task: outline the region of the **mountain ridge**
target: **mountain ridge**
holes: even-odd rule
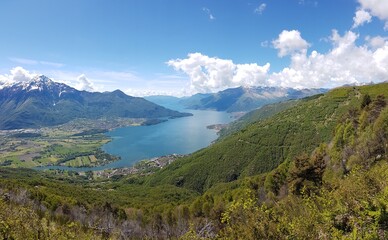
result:
[[[188,97],[179,98],[168,96],[148,96],[147,99],[158,104],[170,106],[179,104],[187,109],[202,110],[211,110],[233,112],[248,112],[266,105],[269,104],[295,99],[299,99],[310,96],[327,92],[329,90],[324,88],[310,89],[300,89],[276,87],[264,87],[259,86],[255,87],[244,87],[230,88],[214,93],[198,93]]]
[[[297,99],[306,97],[317,94],[323,93],[327,91],[327,89],[299,89],[276,87],[246,87],[230,88],[201,98],[197,104],[187,104],[187,108],[198,109],[213,109],[218,111],[237,112],[247,112],[261,107],[268,104],[293,99]]]
[[[5,86],[0,91],[0,129],[36,128],[61,124],[77,118],[97,119],[102,117],[149,118],[182,117],[192,115],[188,113],[181,113],[158,105],[141,98],[129,96],[119,90],[111,92],[94,92],[80,91],[65,84],[55,82],[43,75],[39,75],[28,81]]]
[[[250,123],[241,130],[230,135],[205,149],[200,150],[186,157],[176,161],[149,178],[148,182],[151,186],[162,184],[171,184],[197,191],[201,193],[218,183],[229,182],[246,177],[268,172],[275,168],[284,161],[291,159],[304,151],[309,152],[323,142],[329,141],[337,123],[350,109],[360,105],[362,95],[368,94],[374,97],[380,94],[388,95],[388,84],[383,83],[376,85],[357,87],[343,87],[334,89],[323,95],[299,100],[297,104],[260,121]]]

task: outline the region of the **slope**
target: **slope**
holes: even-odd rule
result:
[[[219,235],[223,239],[334,239],[387,239],[388,233],[388,219],[387,215],[388,201],[388,185],[386,180],[388,176],[388,110],[386,97],[379,97],[364,98],[360,107],[350,110],[341,120],[337,126],[329,145],[323,144],[312,152],[299,155],[291,161],[281,165],[276,169],[266,175],[264,184],[259,181],[240,187],[240,194],[227,208],[223,215],[222,220],[226,225]]]
[[[240,131],[210,146],[176,162],[149,178],[148,183],[152,185],[165,184],[172,184],[202,192],[217,183],[233,181],[240,178],[270,171],[286,160],[294,157],[304,151],[310,152],[321,143],[329,141],[332,133],[340,118],[350,109],[359,106],[362,95],[367,93],[373,97],[379,94],[388,95],[388,84],[384,83],[371,86],[357,87],[346,87],[334,89],[321,97],[301,100],[297,105],[277,114],[270,118],[252,124]]]
[[[145,118],[178,117],[187,116],[191,115],[167,109],[143,99],[129,96],[118,90],[111,92],[106,92],[102,93],[94,92],[79,91],[64,84],[55,82],[42,75],[34,78],[28,82],[17,83],[11,86],[7,86],[0,90],[0,129],[38,128],[41,127],[61,124],[77,118],[86,118],[90,119],[122,117],[131,118]]]
[[[221,129],[219,133],[220,137],[218,138],[222,139],[232,134],[241,130],[250,124],[259,121],[263,120],[272,116],[278,113],[294,106],[298,103],[298,100],[290,100],[283,102],[275,103],[266,105],[260,108],[247,113],[235,121],[232,122],[225,127]],[[316,95],[313,97],[317,97],[320,95]]]

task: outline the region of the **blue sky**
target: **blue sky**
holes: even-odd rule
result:
[[[62,81],[80,89],[99,91],[108,91],[120,89],[131,95],[165,94],[180,95],[221,90],[227,87],[269,85],[299,87],[333,87],[349,83],[378,82],[388,80],[388,0],[265,0],[261,1],[241,0],[151,0],[5,0],[0,2],[0,83],[19,81],[21,74],[25,79],[35,74],[43,74],[57,81]]]

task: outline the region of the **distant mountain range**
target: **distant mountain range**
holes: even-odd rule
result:
[[[190,97],[178,98],[163,96],[155,96],[147,97],[146,99],[162,105],[171,106],[174,104],[180,104],[189,109],[196,109],[203,110],[208,109],[220,111],[235,112],[247,112],[258,108],[268,104],[279,102],[292,99],[298,99],[310,96],[327,92],[327,89],[298,89],[274,87],[240,87],[236,88],[231,88],[216,93],[200,94],[196,94]]]
[[[119,90],[101,93],[95,92],[79,91],[65,84],[55,82],[43,75],[40,75],[27,82],[21,82],[6,86],[0,89],[0,129],[8,129],[35,128],[62,124],[77,118],[86,118],[91,119],[120,117],[127,118],[163,118],[167,117],[172,118],[187,116],[192,115],[188,113],[182,113],[165,108],[142,98],[128,96]]]

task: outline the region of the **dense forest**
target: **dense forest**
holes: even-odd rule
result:
[[[83,176],[73,172],[49,171],[38,171],[27,169],[0,168],[0,237],[6,239],[257,239],[388,239],[388,109],[387,105],[388,83],[369,86],[337,88],[325,94],[307,98],[281,106],[267,114],[250,114],[246,123],[237,125],[213,145],[176,161],[167,167],[147,176],[122,176],[111,179],[93,179],[87,174]]]

